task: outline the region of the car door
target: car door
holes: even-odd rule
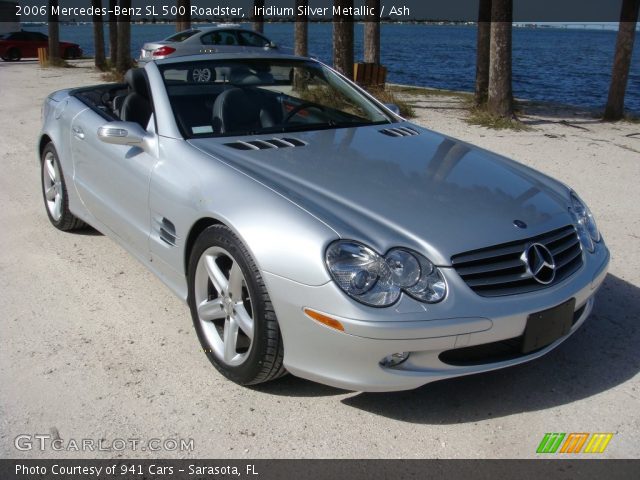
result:
[[[37,58],[37,52],[38,48],[48,48],[48,37],[42,33],[36,32],[32,32],[31,37],[31,43],[33,51],[33,56]]]
[[[102,224],[121,239],[124,244],[140,255],[145,255],[148,250],[148,239],[150,228],[150,219],[148,205],[149,184],[152,171],[157,161],[157,157],[144,151],[140,147],[108,144],[101,141],[97,135],[98,129],[109,121],[91,109],[87,109],[72,120],[70,141],[74,166],[74,180],[79,196],[90,213]],[[153,116],[149,124],[149,130],[154,131]]]

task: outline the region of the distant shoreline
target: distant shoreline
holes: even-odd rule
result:
[[[603,24],[575,23],[571,22],[567,23],[558,22],[557,24],[540,24],[525,22],[514,22],[512,27],[521,29],[546,30],[597,31],[617,32],[617,24]],[[477,21],[449,20],[415,19],[404,20],[381,19],[381,24],[390,25],[413,25],[448,26],[477,27]],[[234,18],[230,19],[191,19],[191,25],[206,25],[222,23],[251,24],[251,20],[244,18]],[[176,25],[176,20],[159,18],[153,19],[144,18],[130,22],[135,25]],[[282,24],[297,23],[292,18],[264,20],[265,24]],[[49,23],[45,21],[33,22],[20,22],[21,27],[41,27]],[[69,26],[88,25],[94,22],[59,21],[60,25]],[[323,19],[309,19],[307,23],[318,24],[333,23],[331,18]],[[357,24],[367,23],[361,20],[353,20]],[[640,31],[640,22],[636,31]]]

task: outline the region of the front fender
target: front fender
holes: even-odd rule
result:
[[[163,263],[184,280],[186,274],[185,259],[188,235],[195,224],[205,218],[228,225],[246,245],[261,270],[307,285],[322,285],[331,280],[324,264],[324,252],[327,244],[338,237],[335,231],[309,213],[279,194],[232,167],[202,152],[182,140],[160,138],[160,159],[152,175],[149,200],[152,219],[152,231],[150,237],[150,253],[156,269]],[[162,226],[171,225],[174,230],[174,246],[163,237]],[[175,289],[184,292],[183,288]]]

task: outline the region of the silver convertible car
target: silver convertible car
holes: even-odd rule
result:
[[[609,253],[587,206],[569,187],[519,163],[408,122],[329,67],[311,59],[266,52],[185,57],[150,62],[127,73],[125,83],[56,91],[46,99],[38,147],[44,202],[51,223],[62,231],[90,225],[117,241],[189,305],[195,329],[206,355],[224,377],[248,386],[274,379],[286,373],[357,392],[412,389],[436,380],[502,368],[540,357],[563,342],[585,322],[608,268]]]
[[[267,50],[277,50],[279,54],[287,50],[287,47],[280,47],[270,40],[260,34],[243,28],[238,24],[218,24],[218,25],[182,31],[174,34],[164,40],[145,43],[140,51],[139,65],[149,61],[188,55],[200,54],[235,53],[239,52],[258,53]],[[195,80],[206,80],[198,78]]]

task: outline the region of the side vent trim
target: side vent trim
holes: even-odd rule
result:
[[[175,225],[170,221],[163,217],[160,219],[156,220],[159,236],[162,241],[171,246],[176,246],[177,237],[176,232]]]
[[[235,149],[248,151],[249,150],[262,150],[276,148],[274,149],[306,146],[308,144],[301,140],[294,138],[286,137],[288,138],[281,138],[259,139],[248,141],[236,141],[224,144],[224,145]]]
[[[420,132],[410,127],[396,127],[392,128],[388,128],[380,130],[380,133],[393,137],[399,137],[416,136],[420,134]]]

